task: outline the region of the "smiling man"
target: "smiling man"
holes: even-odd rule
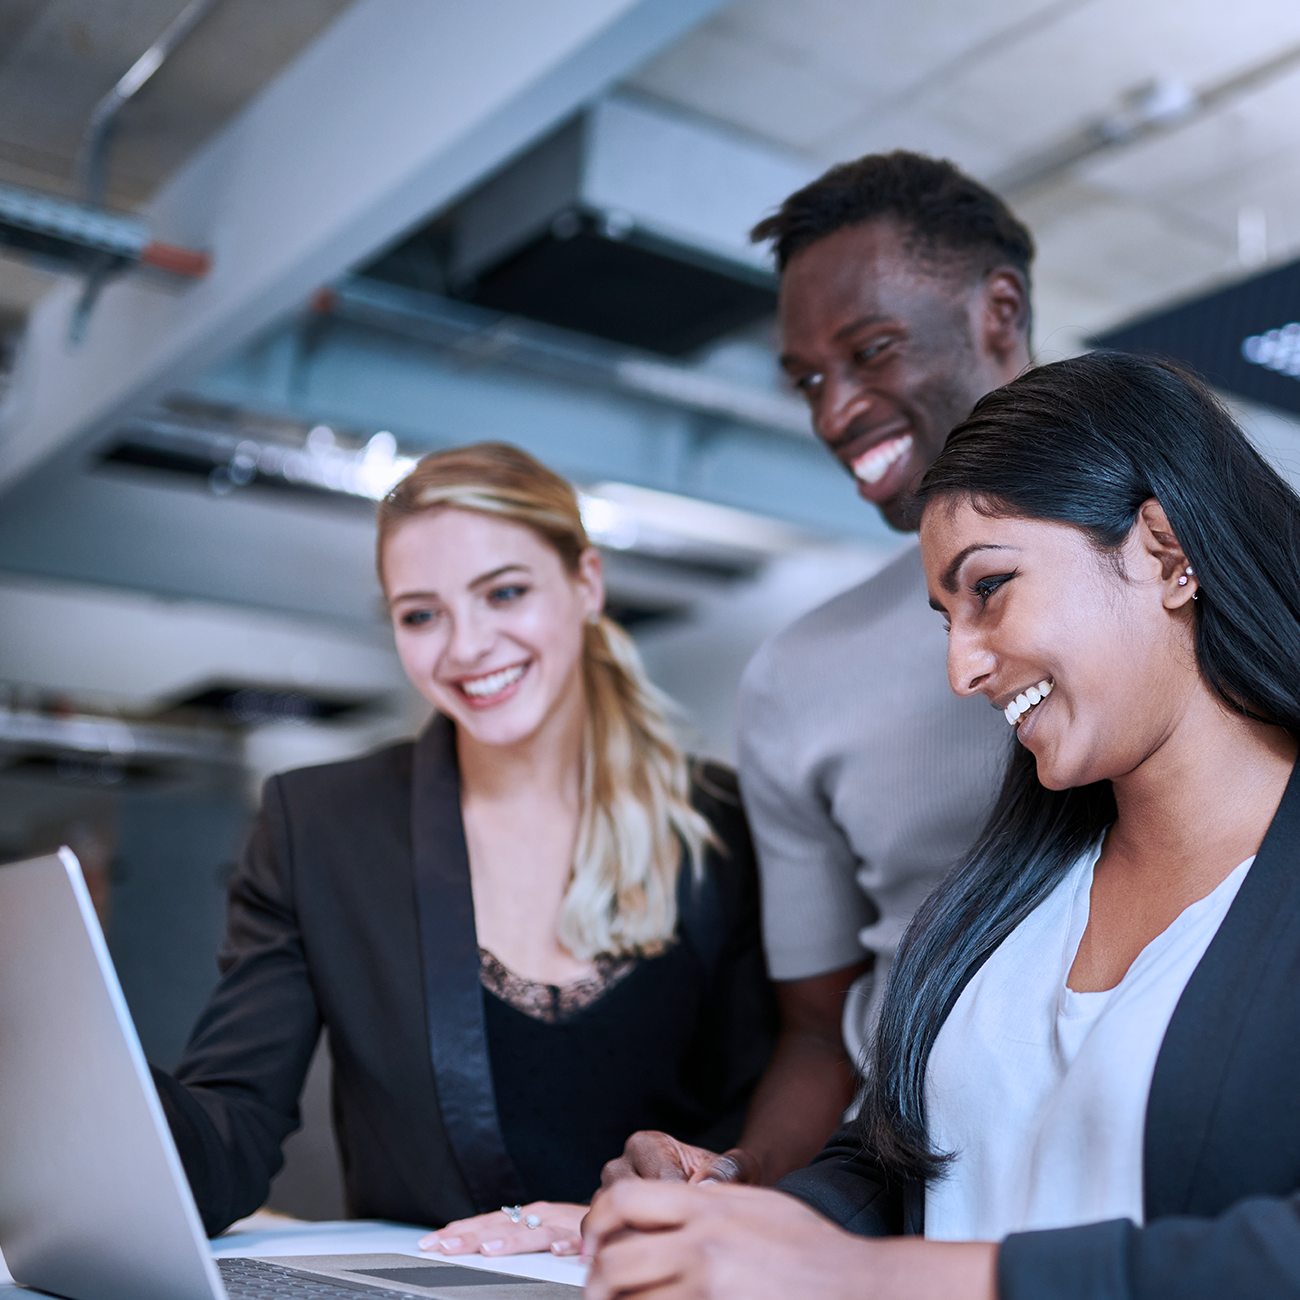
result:
[[[953,698],[946,683],[944,634],[930,610],[918,548],[909,545],[885,570],[806,615],[763,646],[747,670],[741,687],[740,776],[763,870],[767,954],[773,978],[790,987],[816,982],[849,991],[843,1016],[844,1042],[855,1061],[867,1042],[893,949],[916,906],[973,840],[994,797],[1008,750],[1006,721],[982,702]],[[839,166],[791,197],[753,232],[756,240],[772,240],[781,274],[782,366],[809,403],[814,430],[893,529],[910,533],[918,523],[912,491],[974,402],[1029,367],[1031,234],[998,197],[946,162],[898,151]]]
[[[607,1167],[606,1182],[627,1176],[771,1182],[816,1154],[847,1106],[895,946],[917,905],[972,842],[994,798],[1008,751],[1008,723],[982,701],[954,698],[947,686],[944,631],[929,606],[918,548],[910,545],[880,573],[804,616],[763,646],[745,672],[740,695],[740,778],[762,870],[765,951],[782,1006],[783,1029],[775,1057],[754,1098],[742,1148],[721,1161],[647,1133],[634,1136],[623,1159]],[[814,429],[867,500],[901,533],[918,527],[912,491],[976,401],[1029,366],[1031,234],[998,197],[946,162],[898,151],[835,167],[754,228],[754,240],[772,240],[781,277],[782,366],[809,403]]]

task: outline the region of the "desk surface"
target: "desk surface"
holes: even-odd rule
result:
[[[582,1287],[586,1270],[574,1259],[565,1259],[542,1253],[489,1260],[481,1256],[422,1256],[417,1244],[428,1229],[375,1221],[350,1221],[310,1223],[259,1213],[235,1224],[211,1243],[214,1257],[387,1253],[405,1254],[421,1258],[453,1258],[459,1264],[512,1275],[556,1281]],[[20,1300],[33,1294],[14,1286],[0,1256],[0,1300]]]

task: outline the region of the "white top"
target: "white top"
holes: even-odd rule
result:
[[[1120,983],[1109,991],[1078,993],[1066,981],[1088,921],[1093,870],[1101,843],[1084,854],[1047,898],[1016,928],[967,984],[937,1036],[927,1068],[926,1097],[929,1132],[937,1149],[957,1153],[945,1176],[926,1187],[925,1236],[935,1239],[999,1241],[1011,1232],[1069,1226],[1120,1218],[1143,1222],[1143,1141],[1148,1095],[1160,1047],[1180,996],[1227,913],[1254,859],[1245,860],[1208,896],[1190,905],[1140,953]]]

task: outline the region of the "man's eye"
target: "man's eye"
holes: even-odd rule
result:
[[[528,586],[520,584],[512,584],[493,588],[489,594],[489,600],[495,604],[502,604],[509,603],[518,599],[528,592]]]
[[[860,363],[869,362],[875,359],[892,344],[893,339],[886,339],[868,345],[857,350],[854,354],[855,361]]]
[[[804,396],[809,397],[820,387],[822,378],[820,374],[811,374],[797,377],[792,379],[792,387]]]
[[[417,628],[428,624],[434,617],[433,611],[426,609],[417,609],[407,611],[400,615],[399,621],[402,626],[410,628]]]
[[[1016,571],[1007,573],[987,576],[972,583],[971,589],[978,597],[982,605],[986,603],[990,596],[1004,584],[1016,576]]]

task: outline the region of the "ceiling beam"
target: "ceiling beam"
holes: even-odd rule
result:
[[[437,4],[424,0],[359,0],[168,182],[144,214],[155,238],[211,252],[214,269],[205,281],[179,291],[138,276],[118,280],[103,293],[81,345],[70,343],[69,330],[81,285],[70,280],[49,293],[33,311],[12,387],[0,412],[0,495],[66,474],[124,418],[214,364],[306,300],[314,289],[363,260],[447,204],[580,106],[720,7],[721,0],[567,0],[559,5],[531,0],[477,0],[472,4]]]

